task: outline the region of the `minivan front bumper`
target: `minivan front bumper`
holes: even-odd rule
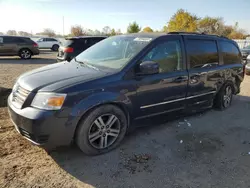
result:
[[[73,128],[66,117],[58,117],[57,112],[55,111],[50,111],[42,110],[35,108],[31,107],[27,107],[23,109],[18,109],[14,106],[12,104],[9,96],[8,101],[8,109],[10,117],[17,131],[24,137],[33,143],[42,147],[49,150],[55,148],[59,146],[64,146],[70,144],[73,138],[74,132]]]

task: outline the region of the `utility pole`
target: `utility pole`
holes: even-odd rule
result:
[[[63,17],[63,37],[64,35],[64,15]]]

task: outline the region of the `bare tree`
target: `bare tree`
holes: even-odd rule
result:
[[[85,33],[82,27],[83,26],[77,25],[73,26],[71,28],[71,35],[76,36],[80,36],[85,35]]]
[[[18,33],[14,30],[8,30],[7,33],[7,35],[16,36],[17,34]]]
[[[43,32],[42,33],[43,35],[47,35],[49,37],[55,37],[56,35],[54,31],[55,30],[53,30],[49,28],[45,28]]]
[[[4,33],[2,32],[0,32],[0,35],[4,35]]]
[[[102,31],[103,34],[106,35],[110,35],[111,31],[111,28],[109,26],[105,26]]]
[[[20,36],[32,36],[32,34],[27,32],[21,31],[19,31],[18,34]]]

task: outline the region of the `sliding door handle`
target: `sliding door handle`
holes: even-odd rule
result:
[[[179,76],[181,77],[174,78],[172,82],[178,83],[183,82],[188,80],[188,78],[184,76]]]

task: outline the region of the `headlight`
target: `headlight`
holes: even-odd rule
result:
[[[42,93],[37,93],[35,97],[32,102],[31,106],[41,109],[50,110],[57,110],[61,109],[62,106],[65,100],[66,96],[66,94],[52,93],[46,93],[40,92]]]

